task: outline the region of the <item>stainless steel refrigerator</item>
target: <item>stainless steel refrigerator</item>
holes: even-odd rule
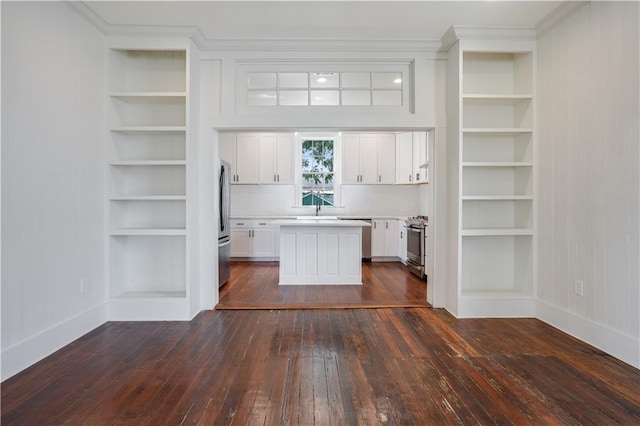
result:
[[[219,186],[218,190],[219,198],[219,216],[218,239],[218,255],[219,287],[227,282],[230,276],[230,184],[230,180],[231,168],[230,164],[224,161],[220,161],[219,168]]]

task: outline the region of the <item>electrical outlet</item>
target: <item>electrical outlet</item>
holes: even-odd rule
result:
[[[87,277],[83,277],[80,281],[80,293],[83,294],[87,292],[88,288],[88,279]]]
[[[579,280],[575,280],[574,285],[574,290],[575,294],[579,296],[583,296],[583,292],[584,288],[583,282]]]

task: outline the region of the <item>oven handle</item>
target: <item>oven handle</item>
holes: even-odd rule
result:
[[[418,233],[422,232],[421,231],[421,229],[417,228],[407,227],[407,231]]]

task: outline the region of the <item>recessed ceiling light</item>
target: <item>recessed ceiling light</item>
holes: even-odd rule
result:
[[[402,79],[400,78],[396,78],[394,81],[395,84],[400,84],[402,81]]]
[[[319,77],[317,80],[317,82],[322,83],[326,83],[327,81],[328,80],[324,77]]]

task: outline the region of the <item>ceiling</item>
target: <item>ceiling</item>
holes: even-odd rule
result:
[[[373,40],[410,41],[439,40],[451,25],[470,26],[524,26],[533,27],[563,2],[559,1],[323,1],[235,1],[88,1],[84,4],[109,25],[148,25],[197,27],[208,40]]]

